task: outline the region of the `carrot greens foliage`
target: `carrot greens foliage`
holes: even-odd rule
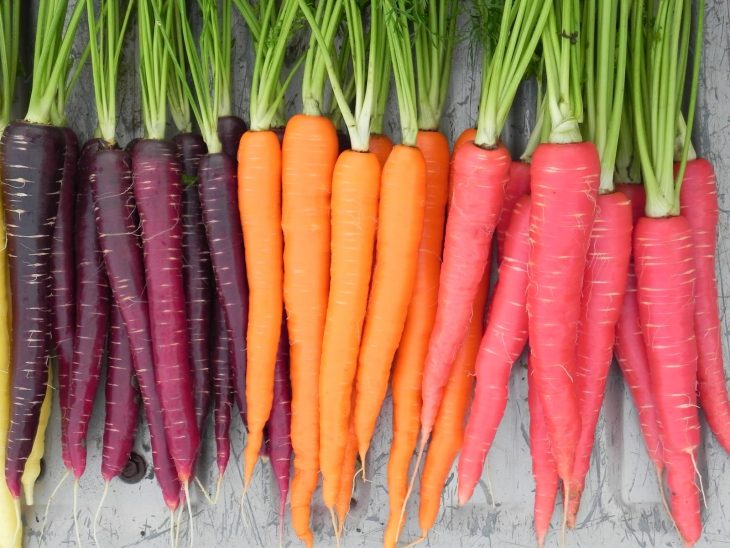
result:
[[[6,0],[0,7],[0,136],[10,120],[18,63],[20,28],[20,0]]]

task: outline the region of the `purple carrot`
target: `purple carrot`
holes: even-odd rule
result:
[[[205,155],[200,163],[198,187],[215,280],[216,293],[223,310],[230,348],[231,370],[235,398],[244,424],[246,423],[245,385],[246,369],[246,334],[248,315],[248,292],[240,218],[238,209],[236,167],[233,159],[222,153]]]
[[[291,458],[292,454],[291,435],[291,386],[289,372],[289,343],[286,322],[286,317],[284,314],[275,367],[275,378],[273,394],[273,403],[267,427],[270,439],[270,446],[269,451],[273,470],[279,492],[279,508],[278,512],[280,533],[283,527],[286,502],[289,488]]]
[[[222,151],[232,159],[237,162],[237,152],[240,140],[244,132],[248,129],[244,121],[238,116],[225,116],[219,117],[217,123],[217,133],[222,146]]]
[[[165,431],[162,406],[157,391],[150,327],[141,243],[137,233],[139,223],[132,187],[131,154],[125,150],[104,150],[97,153],[91,161],[89,168],[94,174],[91,179],[93,193],[96,206],[96,225],[104,255],[104,260],[114,300],[119,306],[132,351],[133,363],[141,394],[149,427],[155,473],[162,490],[165,502],[170,509],[175,510],[179,503],[180,486],[168,446]]]
[[[90,179],[93,175],[89,168],[91,158],[105,146],[99,138],[85,143],[79,158],[73,230],[76,253],[76,323],[73,359],[68,381],[69,385],[68,406],[68,449],[72,471],[76,479],[80,478],[86,468],[86,438],[100,376],[109,316],[109,285],[95,224],[95,214]]]
[[[186,484],[190,480],[200,439],[194,411],[183,281],[182,270],[181,175],[173,144],[163,140],[144,139],[137,142],[132,152],[132,166],[134,195],[140,217],[144,255],[144,270],[147,283],[149,314],[158,392],[164,412],[165,427],[169,448],[181,483]]]
[[[64,140],[62,132],[56,127],[17,122],[9,125],[4,131],[0,145],[0,178],[2,182],[3,204],[6,224],[10,290],[12,307],[11,412],[5,467],[7,485],[13,497],[17,499],[21,491],[21,477],[38,427],[40,410],[46,391],[51,328],[50,287],[51,264],[50,257],[60,189],[60,170],[63,164]]]
[[[107,362],[107,374],[105,392],[105,420],[101,469],[101,473],[105,482],[109,482],[120,474],[128,461],[134,444],[135,434],[139,413],[139,392],[134,374],[132,351],[119,307],[113,302],[111,308]]]
[[[216,296],[212,306],[213,310],[210,339],[211,343],[211,350],[210,363],[213,392],[214,431],[216,443],[216,461],[220,478],[224,475],[230,456],[230,437],[231,409],[233,405],[233,388],[231,380],[228,334],[223,313],[223,309]]]
[[[209,344],[209,328],[211,313],[212,289],[212,274],[208,247],[197,185],[197,176],[201,156],[206,153],[207,148],[201,136],[193,133],[184,133],[176,136],[173,140],[177,148],[177,154],[182,168],[183,178],[182,205],[181,218],[182,222],[183,278],[185,292],[187,325],[190,344],[190,359],[193,384],[193,400],[198,430],[202,429],[204,419],[207,414],[210,397]]]
[[[51,302],[52,324],[52,342],[58,365],[58,381],[59,403],[61,414],[61,435],[62,459],[67,469],[71,469],[68,447],[68,423],[69,373],[73,357],[74,334],[76,325],[75,316],[76,309],[75,300],[75,258],[73,240],[74,209],[78,147],[78,142],[75,134],[70,128],[62,128],[64,140],[64,154],[58,210],[55,221],[51,253]]]

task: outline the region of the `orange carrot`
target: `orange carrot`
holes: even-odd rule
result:
[[[392,141],[386,134],[378,133],[370,135],[370,151],[376,155],[381,166],[383,168],[394,146]]]
[[[283,287],[291,349],[292,417],[291,439],[294,452],[294,475],[291,487],[292,526],[299,537],[307,543],[313,542],[309,526],[311,498],[317,484],[319,465],[319,417],[318,404],[319,370],[329,287],[330,245],[330,201],[332,177],[338,150],[338,142],[334,125],[327,117],[300,114],[290,119],[285,130],[282,152],[282,226],[284,238],[284,274]]]
[[[447,197],[449,156],[448,143],[444,135],[436,131],[419,131],[416,143],[423,153],[426,164],[426,186],[424,222],[419,252],[416,280],[405,326],[394,364],[392,383],[393,411],[393,435],[388,466],[388,489],[390,512],[384,542],[388,546],[394,546],[399,515],[407,492],[409,467],[412,455],[417,443],[420,425],[419,416],[421,404],[421,384],[423,365],[427,350],[428,340],[435,319],[445,220],[445,209]]]
[[[381,170],[377,157],[371,153],[344,151],[336,162],[332,183],[331,216],[331,250],[330,289],[321,358],[319,395],[320,409],[320,466],[323,477],[323,497],[327,508],[334,508],[339,489],[350,418],[352,386],[355,377],[362,327],[364,321],[373,261]]]
[[[339,534],[343,533],[345,521],[349,512],[354,488],[354,482],[357,474],[356,470],[357,456],[358,451],[357,446],[357,438],[355,433],[354,424],[351,422],[348,432],[347,441],[340,480],[340,485],[337,497],[335,508],[338,524]]]
[[[423,228],[425,193],[425,162],[420,148],[403,145],[396,145],[385,163],[382,175],[378,219],[376,256],[364,329],[358,362],[355,405],[353,415],[360,459],[363,463],[387,389],[391,364],[402,334],[415,282],[421,236]]]
[[[246,259],[249,294],[249,319],[247,333],[248,348],[246,378],[246,393],[248,424],[248,437],[244,457],[244,479],[247,486],[250,482],[254,467],[258,459],[263,437],[263,429],[269,417],[273,398],[274,368],[281,327],[283,261],[283,247],[281,223],[281,147],[277,135],[272,131],[247,131],[241,139],[238,152],[238,197]]]

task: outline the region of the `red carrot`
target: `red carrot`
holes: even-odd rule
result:
[[[506,235],[510,226],[510,220],[517,202],[521,197],[530,193],[530,163],[523,161],[512,161],[510,168],[510,176],[505,189],[505,196],[499,221],[496,227],[497,257],[497,264],[501,264],[505,242]]]
[[[69,377],[68,414],[68,449],[72,471],[77,481],[86,468],[86,438],[100,376],[109,316],[109,282],[104,268],[102,251],[98,238],[94,219],[95,215],[90,179],[94,175],[92,169],[94,156],[105,144],[96,138],[86,143],[80,154],[74,217],[74,230],[76,257],[76,324],[73,359]]]
[[[695,332],[698,348],[698,381],[699,397],[707,422],[718,441],[726,451],[730,452],[730,411],[724,366],[718,305],[718,294],[715,270],[715,259],[719,213],[717,199],[717,183],[712,165],[705,159],[693,159],[687,163],[680,194],[681,213],[687,220],[692,231],[694,259],[696,271],[696,306],[694,314]]]
[[[483,466],[506,407],[508,394],[507,389],[512,365],[523,351],[527,338],[526,288],[528,284],[527,267],[530,248],[529,232],[530,218],[530,196],[523,196],[515,204],[509,228],[505,236],[502,261],[499,267],[499,276],[487,317],[487,324],[480,346],[475,368],[477,379],[474,398],[467,423],[462,454],[459,460],[459,503],[463,505],[467,502],[480,478]]]

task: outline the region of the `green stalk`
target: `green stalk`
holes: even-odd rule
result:
[[[586,108],[585,137],[596,145],[601,164],[600,184],[599,191],[603,193],[614,192],[614,180],[624,100],[628,44],[628,27],[631,8],[629,0],[587,0],[583,32],[585,39],[586,76],[585,85]]]
[[[485,63],[475,144],[485,148],[492,148],[496,147],[518,88],[525,74],[551,13],[552,0],[506,0],[501,8],[501,20],[496,45],[490,57],[485,51]],[[492,4],[487,0],[478,0],[489,4],[479,11],[487,12]]]
[[[325,100],[325,86],[327,75],[324,61],[315,37],[311,35],[306,53],[302,87],[303,114],[312,116],[321,116],[326,109]],[[335,0],[331,2],[318,2],[315,17],[320,27],[324,29],[323,35],[331,52],[343,12],[343,0]],[[343,75],[348,59],[342,55],[338,74]],[[349,49],[349,42],[345,39],[345,44]]]
[[[169,110],[175,126],[180,133],[187,133],[192,131],[192,121],[190,105],[185,87],[187,83],[187,68],[186,53],[182,26],[189,24],[183,18],[187,16],[176,9],[173,14],[171,25],[167,30],[172,48],[172,56],[176,61],[169,66],[171,73],[168,82],[168,96]],[[178,74],[176,63],[180,65],[182,76]]]
[[[237,0],[237,5],[247,23],[256,43],[256,53],[250,103],[251,130],[262,131],[272,129],[280,117],[280,110],[287,86],[300,63],[296,63],[283,84],[280,79],[287,45],[291,37],[293,26],[298,12],[296,0],[283,0],[278,8],[276,0],[262,0],[259,5],[262,10],[256,18],[255,10],[247,0]]]
[[[632,46],[631,85],[636,137],[647,195],[646,214],[651,217],[665,217],[679,214],[679,197],[683,175],[690,148],[690,132],[685,130],[681,110],[685,75],[680,73],[687,65],[689,41],[689,25],[691,21],[691,3],[686,0],[659,0],[656,11],[643,0],[638,0],[633,11],[634,40]],[[697,5],[696,39],[689,93],[689,102],[686,127],[691,128],[694,121],[704,18],[704,1],[700,0]],[[684,137],[679,169],[674,173],[675,140],[678,133],[683,133]],[[650,28],[643,28],[647,20]]]
[[[20,30],[19,28],[20,0],[6,0],[0,7],[0,136],[10,120],[13,97],[17,72]]]
[[[366,55],[365,50],[365,32],[358,0],[345,0],[345,20],[347,27],[347,34],[352,53],[355,88],[355,104],[354,109],[349,105],[334,61],[321,25],[317,21],[314,14],[305,0],[298,0],[300,8],[311,28],[320,50],[330,81],[333,93],[348,130],[353,150],[364,152],[369,151],[369,140],[372,118],[376,100],[376,91],[382,84],[379,77],[387,55],[384,51],[385,40],[380,0],[369,0],[371,20],[370,37]],[[322,0],[330,3],[335,0]]]
[[[416,79],[412,53],[413,47],[406,12],[414,6],[414,0],[384,0],[383,5],[387,38],[396,85],[401,125],[402,143],[407,146],[415,146],[419,126],[416,93]]]
[[[435,0],[426,4],[415,2],[413,8],[415,15],[414,31],[415,39],[417,95],[418,99],[418,129],[430,131],[438,129],[447,96],[451,69],[452,56],[456,33],[457,3],[447,0]]]
[[[166,122],[166,116],[169,76],[169,65],[171,57],[171,49],[169,43],[165,36],[166,29],[170,29],[174,10],[174,4],[172,0],[147,0],[138,2],[138,25],[140,68],[140,79],[142,95],[142,109],[145,132],[145,137],[149,139],[164,139]]]
[[[634,138],[634,128],[633,113],[630,99],[628,96],[624,102],[621,125],[618,142],[615,173],[615,181],[619,183],[641,183],[641,169],[636,141]]]
[[[379,50],[382,54],[377,66],[377,70],[375,94],[370,126],[370,134],[375,135],[384,134],[384,123],[391,86],[392,76],[392,59],[388,52],[387,38],[386,33],[381,33],[378,38],[380,41],[378,45]]]
[[[582,141],[579,125],[583,117],[583,107],[580,89],[582,76],[581,72],[580,41],[579,29],[580,23],[580,2],[576,0],[554,0],[554,6],[542,33],[543,50],[547,83],[547,93],[551,124],[550,143],[574,143]],[[560,16],[560,25],[557,24]]]
[[[116,84],[118,72],[119,61],[126,31],[128,27],[134,2],[130,0],[121,19],[119,0],[103,0],[99,16],[95,12],[93,0],[86,0],[88,26],[89,30],[89,47],[92,65],[92,75],[94,86],[94,94],[97,112],[99,136],[107,142],[116,143]]]
[[[67,1],[60,0],[52,5],[45,6],[39,16],[36,38],[36,49],[41,48],[40,56],[36,50],[35,57],[39,63],[33,67],[33,80],[28,110],[25,118],[29,123],[48,124],[51,120],[51,112],[54,101],[61,88],[66,86],[69,64],[70,53],[79,23],[84,12],[85,2],[81,1],[77,2],[72,11],[68,24],[65,29],[63,24],[65,20]],[[41,1],[41,5],[50,3]]]

